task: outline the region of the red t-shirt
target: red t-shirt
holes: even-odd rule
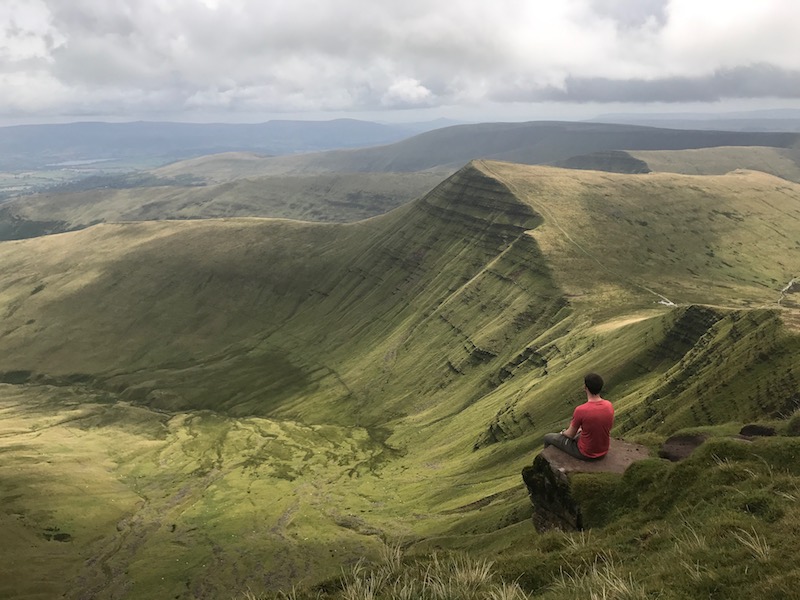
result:
[[[589,458],[597,458],[605,455],[608,451],[610,440],[610,431],[613,425],[614,417],[613,405],[609,401],[602,399],[598,401],[588,401],[578,406],[574,411],[571,426],[577,429],[581,427],[581,433],[578,442],[578,448],[583,455]]]

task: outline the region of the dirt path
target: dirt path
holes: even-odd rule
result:
[[[777,303],[781,305],[787,294],[794,292],[796,286],[800,289],[800,278],[794,277],[789,282],[781,291],[780,297]]]

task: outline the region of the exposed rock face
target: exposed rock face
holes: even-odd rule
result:
[[[704,434],[681,434],[672,436],[666,440],[659,451],[659,456],[674,462],[680,461],[690,456],[695,449],[705,442],[708,436]]]
[[[603,473],[622,474],[632,463],[649,457],[649,450],[643,446],[612,439],[609,452],[603,459],[596,461],[581,461],[551,446],[543,450],[534,460],[533,465],[523,469],[522,476],[527,488],[534,508],[533,521],[538,531],[556,528],[568,530],[583,530],[583,522],[580,505],[572,498],[570,477],[576,473]]]

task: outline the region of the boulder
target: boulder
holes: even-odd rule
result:
[[[578,473],[605,473],[622,474],[632,463],[649,457],[649,451],[645,446],[612,439],[609,452],[603,459],[595,461],[583,461],[575,458],[552,446],[546,448],[536,456],[532,466],[523,468],[522,475],[534,508],[533,519],[534,524],[539,531],[556,528],[566,530],[582,530],[584,525],[580,507],[571,493],[571,475]]]

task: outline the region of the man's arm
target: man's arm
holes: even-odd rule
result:
[[[569,438],[574,438],[579,431],[579,427],[575,427],[574,420],[567,429],[561,431],[561,434]]]

